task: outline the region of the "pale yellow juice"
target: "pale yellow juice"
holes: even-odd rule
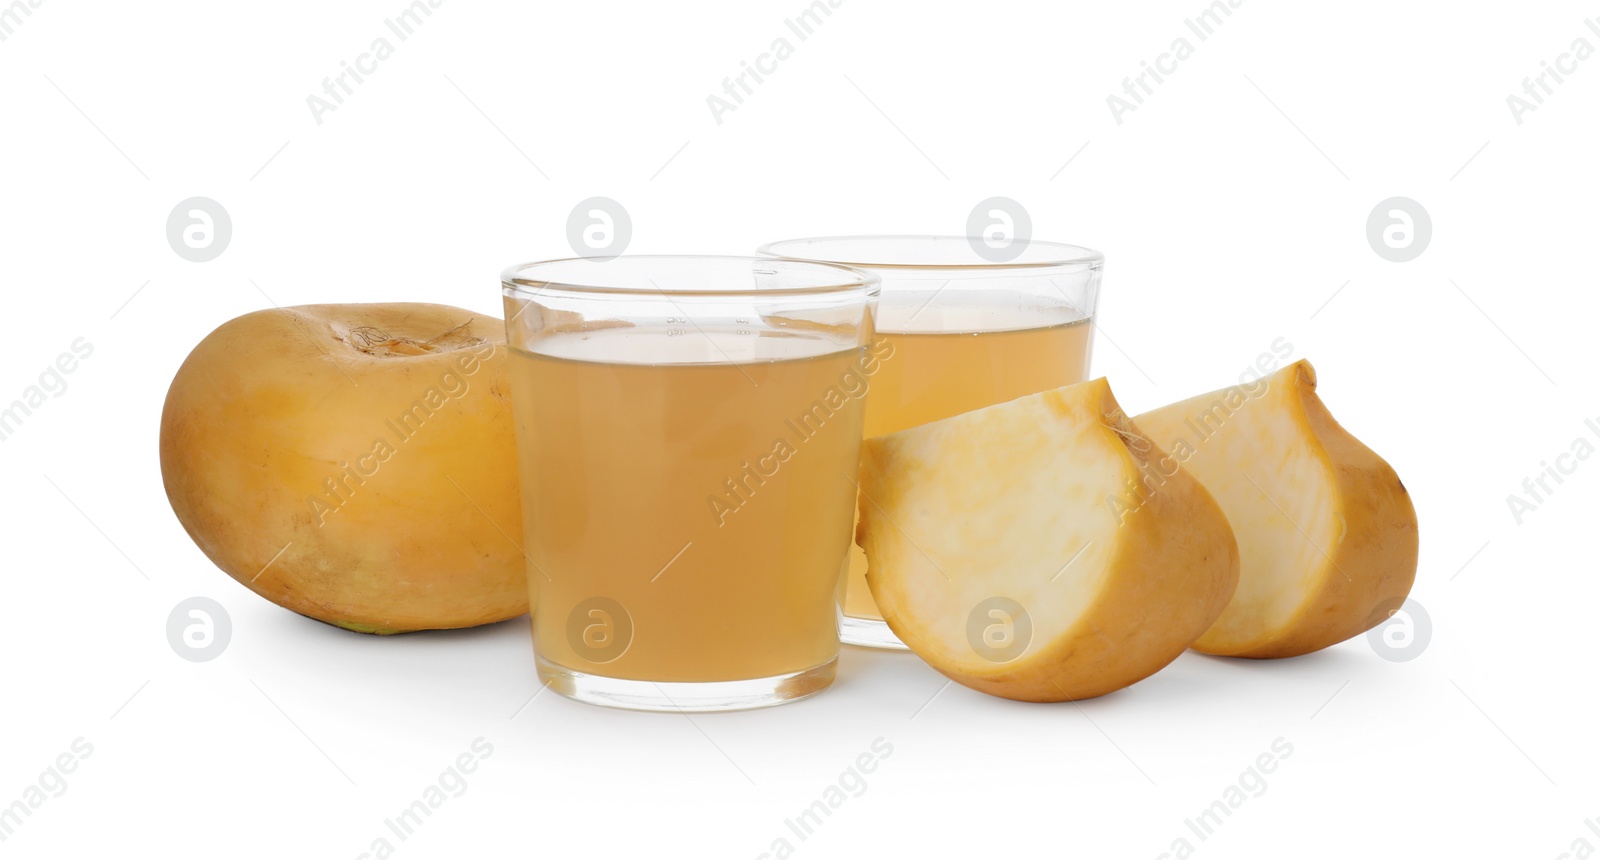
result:
[[[540,343],[538,354],[515,350],[512,357],[531,595],[536,603],[535,644],[541,659],[570,669],[616,678],[671,682],[713,682],[767,677],[809,669],[836,658],[839,587],[850,549],[855,493],[852,481],[862,435],[865,384],[858,385],[865,350],[816,341],[680,329],[629,328],[557,335]]]
[[[872,378],[865,427],[868,439],[1084,380],[1088,369],[1092,327],[1087,319],[1071,308],[983,307],[981,321],[978,311],[933,309],[914,311],[921,299],[914,296],[903,300],[902,307],[912,309],[899,324],[950,327],[957,331],[879,331],[875,352],[884,358]],[[844,606],[845,615],[862,618],[882,619],[866,583],[867,560],[861,549],[853,545]],[[960,331],[964,318],[1003,330]],[[880,327],[896,324],[893,308],[889,308]],[[942,319],[932,319],[935,310],[942,312]]]

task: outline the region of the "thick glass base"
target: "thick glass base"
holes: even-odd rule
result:
[[[714,682],[656,682],[614,678],[576,671],[537,657],[539,679],[554,690],[574,700],[602,706],[631,710],[677,712],[712,712],[762,708],[800,700],[819,693],[832,683],[836,676],[837,657],[821,665],[789,674],[745,680]]]
[[[908,650],[907,646],[903,644],[883,620],[842,615],[840,621],[840,637],[842,642],[851,645],[891,650]]]

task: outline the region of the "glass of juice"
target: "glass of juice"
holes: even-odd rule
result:
[[[839,646],[839,598],[849,557],[867,377],[870,373],[878,277],[842,266],[782,260],[704,256],[622,256],[607,260],[565,259],[515,266],[502,275],[519,464],[535,653],[540,680],[575,700],[639,710],[729,711],[782,703],[820,692],[834,679]]]
[[[1089,365],[1095,308],[1104,256],[1090,249],[1052,242],[1019,240],[1002,255],[991,249],[980,236],[855,236],[793,239],[764,245],[758,253],[784,259],[837,263],[877,274],[881,280],[874,373],[871,377],[864,434],[870,438],[1085,380]],[[882,619],[866,583],[866,555],[852,543],[850,568],[843,600],[842,639],[849,644],[885,648],[905,648]]]

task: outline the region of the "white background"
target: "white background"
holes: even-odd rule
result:
[[[1595,4],[1244,3],[1204,42],[1183,27],[1203,1],[1122,4],[845,2],[803,43],[784,28],[803,2],[490,4],[448,0],[404,43],[383,27],[403,2],[132,3],[45,1],[0,44],[0,271],[5,289],[0,402],[19,396],[78,337],[95,352],[0,448],[5,556],[0,618],[0,806],[17,799],[80,736],[94,753],[2,844],[3,855],[357,856],[478,737],[494,746],[477,771],[396,853],[404,859],[512,848],[526,855],[756,857],[786,836],[799,856],[1158,856],[1183,835],[1201,857],[1560,856],[1600,813],[1593,660],[1600,457],[1586,462],[1518,525],[1505,500],[1600,418],[1594,332],[1598,59],[1589,59],[1518,125],[1505,100],[1581,36],[1600,49]],[[190,347],[230,317],[275,304],[422,299],[498,314],[497,272],[511,262],[565,255],[568,210],[590,195],[612,196],[632,212],[632,251],[746,253],[764,240],[822,233],[959,232],[978,199],[1006,194],[1031,211],[1035,235],[1101,248],[1108,258],[1095,362],[1131,413],[1227,384],[1279,336],[1315,363],[1333,414],[1393,464],[1414,496],[1423,535],[1415,598],[1432,617],[1432,640],[1415,661],[1388,662],[1363,638],[1299,660],[1246,662],[1187,655],[1143,684],[1083,705],[1025,706],[951,686],[913,656],[846,649],[835,689],[804,704],[728,716],[632,715],[539,695],[525,619],[473,631],[381,638],[348,634],[267,604],[207,563],[168,510],[157,467],[157,423],[167,383]],[[164,638],[168,612],[192,595],[215,597],[233,617],[232,645],[210,664],[179,660]],[[176,202],[201,194],[232,214],[233,242],[214,262],[188,263],[167,247],[163,224]],[[1415,262],[1389,263],[1368,247],[1364,222],[1377,201],[1411,196],[1432,213],[1433,241]],[[1280,737],[1294,752],[1207,841],[1184,828]],[[785,827],[881,736],[894,752],[805,842]],[[305,99],[383,34],[395,54],[318,125]],[[1114,121],[1105,99],[1182,35],[1196,50],[1137,110]],[[705,99],[782,35],[795,53],[718,125]]]

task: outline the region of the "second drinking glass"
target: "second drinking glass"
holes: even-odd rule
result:
[[[795,239],[767,244],[758,253],[786,259],[841,264],[869,271],[882,278],[876,337],[877,372],[870,379],[864,435],[875,437],[1084,380],[1090,364],[1092,324],[1104,258],[1098,252],[1072,245],[1022,240],[1002,256],[978,237],[860,236]],[[846,643],[883,648],[905,648],[882,619],[866,583],[866,556],[854,544],[843,607],[842,638]]]

